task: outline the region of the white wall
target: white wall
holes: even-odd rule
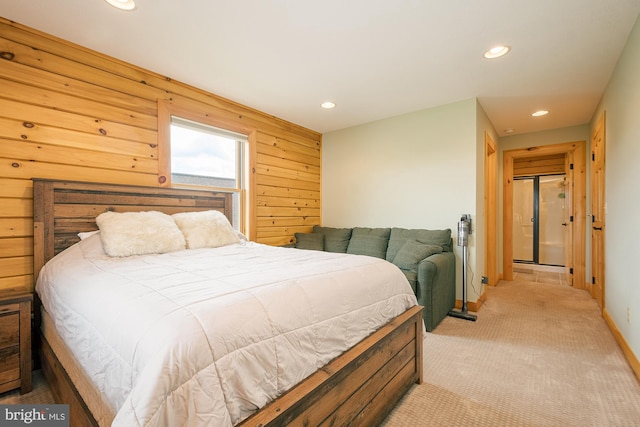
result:
[[[637,358],[640,358],[640,271],[638,267],[638,248],[640,244],[640,164],[640,18],[636,23],[592,121],[592,127],[604,111],[606,111],[606,148],[605,199],[606,205],[605,234],[605,308]]]
[[[461,214],[470,213],[475,222],[476,214],[477,145],[476,111],[478,107],[475,98],[399,116],[329,133],[323,135],[322,162],[322,211],[323,225],[337,227],[394,227],[436,229],[451,228],[454,236]],[[458,298],[461,298],[461,249],[456,246],[458,270]],[[475,260],[475,229],[469,247],[469,261]],[[475,301],[477,297],[469,286],[468,301]],[[479,283],[481,274],[474,274],[475,282]],[[472,271],[478,272],[476,265],[471,263]]]

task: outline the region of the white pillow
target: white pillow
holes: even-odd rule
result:
[[[82,252],[85,259],[94,259],[103,257],[107,257],[101,240],[100,233],[98,232],[89,236],[85,236],[78,244]]]
[[[207,247],[218,247],[241,242],[225,215],[219,211],[209,210],[210,211],[188,212],[171,215],[186,238],[187,248],[192,249]]]
[[[103,246],[106,254],[112,257],[120,257],[167,252],[185,249],[186,243],[183,235],[170,215],[155,211],[115,213],[110,211],[101,214],[95,219],[99,228]]]
[[[77,233],[77,236],[81,239],[79,240],[84,240],[89,237],[90,237],[95,234],[99,233],[99,230],[94,230],[96,231],[82,232]]]

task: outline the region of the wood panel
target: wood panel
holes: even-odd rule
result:
[[[39,87],[69,94],[77,98],[92,100],[108,98],[110,103],[115,106],[153,116],[155,115],[156,103],[145,99],[128,95],[126,91],[109,90],[107,85],[101,86],[77,80],[58,74],[52,74],[50,66],[46,71],[35,68],[33,61],[26,65],[13,61],[8,61],[0,70],[0,76],[13,81],[31,86],[35,83]],[[12,50],[15,56],[17,50],[24,50],[19,54],[22,59],[28,58],[29,51],[27,46],[2,40],[1,44],[5,46],[4,50]],[[60,67],[65,70],[70,69],[71,64],[64,64]],[[81,74],[87,75],[88,70]]]
[[[9,257],[28,256],[33,254],[33,237],[21,237],[19,238],[6,238],[0,239],[0,252],[7,255]]]
[[[287,198],[303,199],[307,199],[320,200],[320,192],[311,190],[291,188],[292,187],[277,187],[265,185],[258,185],[256,189],[256,194],[259,196],[273,196]]]
[[[14,287],[33,290],[33,274],[22,274],[17,265],[30,263],[33,252],[25,249],[33,234],[32,178],[60,179],[146,186],[161,186],[162,167],[159,160],[161,151],[167,148],[163,143],[159,107],[163,101],[179,111],[197,104],[197,114],[215,122],[218,126],[250,135],[247,211],[244,216],[251,239],[275,245],[291,242],[295,232],[320,223],[321,134],[174,80],[0,17],[0,52],[4,52],[0,74],[0,202],[4,208],[0,211],[0,264],[14,267],[0,270],[0,290]],[[82,224],[66,223],[70,233],[72,228]]]
[[[32,216],[33,208],[32,200],[26,199],[3,198],[2,201],[3,206],[2,209],[3,214],[7,217],[28,217]]]
[[[124,155],[101,152],[97,155],[91,150],[78,149],[61,146],[27,142],[18,143],[0,138],[0,157],[7,158],[20,161],[74,165],[93,168],[112,170],[135,171],[140,173],[155,174],[158,167],[157,160],[149,157]]]
[[[22,237],[27,236],[33,236],[33,222],[32,218],[6,218],[0,217],[0,238]],[[7,253],[5,252],[3,255]]]
[[[88,116],[84,116],[21,102],[7,99],[3,99],[0,103],[0,117],[4,117],[17,120],[22,120],[26,117],[37,117],[38,121],[34,123],[25,121],[25,125],[33,124],[37,126],[48,126],[54,129],[62,122],[66,126],[60,132],[78,131],[76,136],[85,138],[111,136],[111,144],[105,145],[104,149],[110,148],[112,144],[117,144],[119,139],[124,139],[149,145],[152,149],[157,147],[157,131],[133,127],[126,125]],[[77,138],[66,138],[70,142]],[[125,143],[124,149],[130,145]]]
[[[102,154],[116,154],[133,156],[137,158],[157,159],[157,144],[148,144],[145,140],[141,143],[131,143],[138,141],[124,140],[120,138],[105,138],[109,132],[103,129],[104,135],[100,135],[60,128],[52,126],[9,119],[0,119],[0,138],[6,139],[7,144],[11,144],[23,147],[25,142],[34,142],[52,145],[63,148],[81,150],[87,150],[91,154],[96,151]]]
[[[297,232],[309,232],[313,225],[320,224],[321,218],[321,194],[320,190],[321,174],[321,149],[320,142],[294,136],[284,138],[257,132],[257,153],[258,165],[256,169],[256,210],[259,215],[257,225],[257,236],[264,242],[277,245],[294,243],[293,235]],[[283,231],[279,236],[277,230]]]
[[[32,260],[32,256],[22,256],[20,257],[10,257],[0,258],[0,271],[2,271],[8,276],[19,276],[31,274],[33,269]]]
[[[565,153],[558,153],[547,155],[534,157],[520,158],[515,158],[513,164],[513,176],[526,176],[550,174],[561,174],[565,172]]]

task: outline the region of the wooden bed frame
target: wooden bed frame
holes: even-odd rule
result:
[[[378,425],[414,383],[422,383],[422,307],[416,306],[403,313],[283,395],[242,422],[242,426],[320,425]],[[155,210],[170,214],[180,212],[216,209],[231,217],[231,194],[206,191],[34,179],[34,275],[35,279],[44,264],[55,255],[79,240],[76,233],[98,229],[94,218],[101,213],[109,210],[117,212]],[[70,404],[72,426],[98,426],[97,422],[46,339],[41,335],[40,357],[42,370],[58,403]]]

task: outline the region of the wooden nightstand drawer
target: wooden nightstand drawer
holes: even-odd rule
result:
[[[31,371],[31,315],[33,295],[30,293],[6,291],[8,292],[0,292],[0,393],[19,388],[21,393],[25,393],[31,391],[32,384]]]
[[[0,349],[0,384],[20,379],[20,359],[19,346],[16,346]]]
[[[20,308],[20,304],[16,303],[12,304],[0,305],[0,315],[2,315],[6,313],[15,312],[19,312]]]
[[[0,349],[12,346],[17,346],[19,343],[19,338],[20,334],[19,327],[19,312],[17,309],[14,314],[6,315],[0,315]]]

